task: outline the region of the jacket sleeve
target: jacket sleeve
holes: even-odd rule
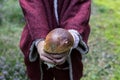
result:
[[[66,29],[72,29],[77,30],[80,34],[84,42],[87,43],[88,37],[90,32],[89,21],[91,9],[91,0],[72,0],[66,10],[61,18],[61,24],[60,22],[61,25],[60,26]]]
[[[42,0],[19,0],[20,5],[23,11],[23,12],[26,22],[27,25],[31,36],[32,38],[32,40],[40,39],[41,38],[45,38],[45,37],[49,31],[48,22],[47,24],[47,19],[45,11],[44,7],[45,8],[43,3]]]

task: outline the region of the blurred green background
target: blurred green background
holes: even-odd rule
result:
[[[83,80],[120,80],[120,36],[119,38],[120,32],[120,9],[119,4],[120,6],[120,1],[118,0],[93,0],[92,3],[92,9],[90,22],[91,28],[91,33],[89,39],[88,46],[89,44],[90,49],[89,53],[87,55],[83,55],[84,71],[84,75],[82,79]],[[23,60],[23,56],[19,48],[19,43],[21,32],[25,23],[24,22],[24,21],[21,9],[19,5],[18,0],[0,0],[0,80],[28,80],[25,73],[25,66]]]

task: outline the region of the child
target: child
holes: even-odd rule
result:
[[[80,80],[83,74],[83,65],[81,61],[82,57],[81,56],[82,52],[83,54],[88,52],[88,48],[86,44],[87,44],[88,39],[90,31],[89,23],[91,4],[91,0],[19,0],[26,22],[26,24],[23,30],[21,37],[20,43],[20,47],[24,55],[24,59],[27,69],[27,73],[30,80],[76,80]],[[68,61],[67,55],[61,54],[63,55],[52,55],[46,54],[43,49],[44,39],[45,41],[46,35],[52,30],[56,28],[62,28],[67,30],[70,32],[74,39],[74,42],[73,49],[68,52],[69,54],[69,59]],[[55,64],[57,65],[49,69],[48,65],[47,65],[43,62],[49,62],[53,64]]]

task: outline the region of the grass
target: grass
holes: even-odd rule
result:
[[[19,43],[18,44],[20,35],[22,29],[19,27],[15,27],[18,26],[17,24],[15,25],[7,25],[1,26],[0,33],[0,80],[21,80],[26,79],[25,73],[25,69],[23,61],[23,56],[18,47]]]
[[[120,9],[119,7],[117,7],[120,3],[118,0],[113,1],[105,0],[94,0],[93,3],[91,18],[90,22],[91,26],[91,34],[89,40],[90,51],[88,55],[85,55],[85,59],[83,61],[85,67],[84,68],[84,72],[85,70],[84,76],[82,80],[119,80],[120,78],[119,76],[120,72],[120,66],[119,68],[120,63],[119,62],[120,58],[119,55],[120,57],[119,51],[120,53],[120,36],[119,38],[120,33],[120,29],[119,25],[120,25],[119,21],[120,17],[119,13]]]
[[[89,44],[90,49],[89,53],[87,55],[83,55],[84,71],[84,75],[82,79],[83,80],[120,80],[120,75],[119,77],[120,71],[120,53],[119,55],[120,49],[120,36],[119,38],[120,32],[120,26],[119,28],[120,22],[119,24],[120,16],[120,6],[119,8],[120,3],[119,0],[110,0],[112,1],[106,0],[93,0],[92,7],[92,12],[90,21],[91,29],[91,33],[89,39],[88,46]],[[23,62],[23,56],[19,48],[19,45],[20,35],[24,24],[22,15],[18,2],[15,0],[1,0],[0,3],[0,49],[0,80],[28,80],[25,73],[25,66]]]
[[[0,8],[1,6],[0,13],[0,24],[1,22],[0,27],[0,80],[27,80],[26,74],[25,71],[25,66],[23,60],[23,56],[19,48],[19,44],[20,36],[22,29],[21,25],[22,26],[23,26],[22,19],[23,21],[22,16],[22,14],[20,10],[20,7],[18,6],[18,2],[14,0],[7,0],[7,2],[2,0],[0,2]],[[13,3],[13,5],[10,4]]]

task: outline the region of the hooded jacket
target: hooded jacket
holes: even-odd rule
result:
[[[29,59],[29,55],[31,50],[31,46],[35,40],[43,38],[45,38],[48,33],[52,30],[56,28],[63,28],[67,30],[72,29],[78,31],[81,36],[83,41],[87,44],[88,39],[90,31],[89,21],[90,17],[91,4],[91,0],[57,0],[57,7],[54,6],[56,6],[54,0],[19,0],[20,4],[21,7],[25,18],[26,24],[21,35],[20,44],[20,48],[24,55],[24,59],[27,69],[28,76],[32,79],[30,80],[40,80],[41,77],[40,62],[39,58],[33,62],[32,63]],[[82,58],[80,53],[78,50],[74,49],[74,51],[73,49],[70,56],[71,58],[71,65],[73,80],[74,80],[77,78],[83,77],[82,76],[83,70],[83,65],[81,61]],[[34,51],[37,51],[35,48]],[[78,46],[80,46],[79,44]],[[58,11],[55,11],[56,10]]]

